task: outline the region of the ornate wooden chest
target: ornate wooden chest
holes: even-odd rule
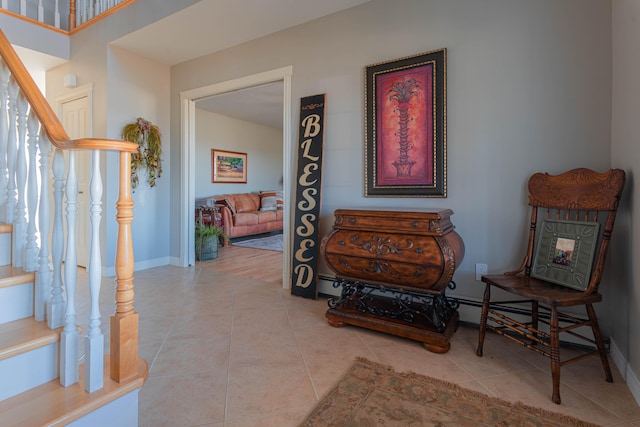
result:
[[[456,287],[451,278],[464,256],[464,243],[450,220],[452,210],[350,210],[340,209],[335,211],[335,222],[333,230],[322,240],[321,251],[328,266],[336,275],[334,287],[341,287],[341,295],[330,299],[326,316],[332,326],[356,325],[421,341],[428,350],[436,352],[447,352],[450,347],[449,339],[457,327],[458,316],[456,300],[445,296],[445,289]]]

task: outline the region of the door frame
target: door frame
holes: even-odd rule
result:
[[[182,163],[181,172],[180,247],[180,257],[183,267],[195,265],[194,234],[195,196],[195,119],[196,101],[207,97],[276,82],[283,82],[283,190],[285,195],[284,226],[285,237],[290,237],[292,189],[291,176],[293,169],[293,144],[291,122],[291,85],[293,66],[289,65],[284,67],[231,80],[180,92],[181,122],[181,153]],[[283,243],[283,288],[290,288],[291,274],[290,239],[286,238]]]

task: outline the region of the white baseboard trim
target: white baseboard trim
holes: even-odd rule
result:
[[[611,358],[625,380],[627,386],[637,403],[640,405],[640,382],[636,374],[632,369],[613,339],[611,339],[610,352]]]
[[[140,271],[148,269],[162,266],[170,264],[170,257],[164,257],[155,259],[142,261],[134,263],[134,271]],[[110,267],[103,267],[103,277],[115,277],[115,265]]]
[[[318,279],[318,293],[331,296],[340,296],[340,289],[332,287],[333,281],[333,277],[320,276]]]
[[[186,268],[187,267],[189,267],[189,265],[184,264],[181,258],[179,257],[171,256],[173,257],[169,257],[169,265]]]

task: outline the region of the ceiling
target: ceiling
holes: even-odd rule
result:
[[[365,3],[370,0],[202,0],[197,3],[150,25],[133,32],[113,42],[114,45],[165,64],[172,65],[228,48],[255,39],[334,13]]]
[[[13,45],[14,49],[27,69],[36,72],[44,72],[66,62],[64,59],[56,57],[19,46]]]
[[[113,44],[119,47],[164,64],[173,65],[221,50],[364,3],[370,0],[203,0],[159,21],[116,40]],[[283,83],[277,83],[215,96],[196,103],[197,108],[275,128],[282,128],[283,118]],[[176,29],[171,32],[166,28]]]
[[[221,50],[365,3],[370,0],[202,0],[193,5],[114,41],[113,45],[167,65],[173,65]],[[272,84],[221,95],[197,102],[197,108],[264,125],[278,128],[282,127],[283,84]],[[64,61],[26,49],[19,55],[29,70],[48,70]]]
[[[195,102],[197,108],[208,111],[278,129],[282,129],[283,121],[283,98],[284,82],[278,82],[218,95]]]

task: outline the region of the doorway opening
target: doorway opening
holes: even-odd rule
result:
[[[291,88],[292,66],[282,68],[190,90],[181,92],[181,135],[182,145],[181,250],[182,265],[186,266],[195,264],[194,236],[195,198],[195,164],[196,142],[195,130],[196,110],[196,103],[215,96],[278,82],[282,83],[283,98],[282,107],[282,157],[283,161],[282,184],[285,200],[284,222],[283,229],[284,237],[290,236],[291,218],[291,211],[292,189],[291,176],[293,168],[293,146],[291,125]],[[290,288],[290,279],[291,249],[289,239],[285,238],[283,246],[283,288]]]
[[[92,121],[92,110],[93,84],[89,83],[69,91],[62,95],[55,98],[55,103],[58,115],[70,139],[89,138],[93,136]],[[88,264],[90,229],[91,225],[89,217],[89,188],[91,160],[90,153],[85,151],[79,151],[75,153],[76,158],[78,186],[77,237],[77,262],[78,266],[87,268]]]

